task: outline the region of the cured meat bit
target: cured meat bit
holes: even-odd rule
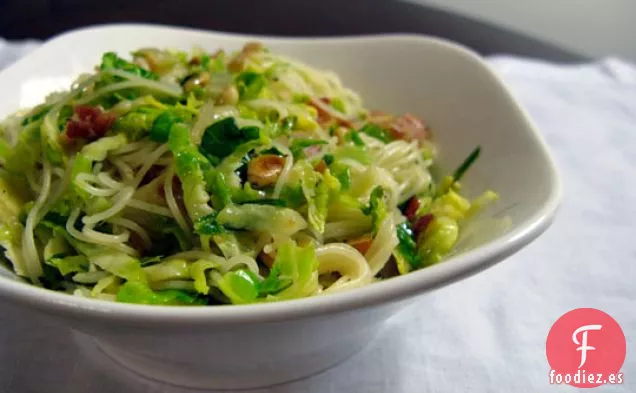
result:
[[[321,146],[319,145],[314,145],[306,148],[304,150],[305,155],[309,158],[313,157],[317,155],[321,152]]]
[[[394,116],[380,111],[370,111],[368,118],[368,122],[379,126],[383,128],[389,128],[394,120]]]
[[[115,115],[104,111],[99,107],[95,107],[80,105],[75,107],[73,116],[67,122],[65,136],[71,141],[77,139],[83,139],[89,141],[93,141],[102,137],[110,130],[116,119]]]
[[[309,100],[308,104],[312,106],[316,109],[318,114],[317,121],[319,124],[323,126],[334,123],[348,127],[353,127],[352,121],[341,115],[335,113],[335,111],[331,111],[331,112],[326,109],[331,103],[330,99],[326,97],[319,98],[319,99],[313,97]]]
[[[389,130],[395,138],[408,140],[410,141],[414,140],[421,141],[428,139],[429,135],[428,129],[422,120],[411,114],[408,114],[395,118],[390,127]]]
[[[331,120],[331,116],[328,112],[323,109],[322,105],[316,103],[317,100],[315,98],[311,98],[309,104],[316,108],[318,114],[317,121],[320,124],[324,124],[330,121]],[[324,102],[322,103],[329,105],[330,101],[328,98],[322,98],[321,97],[320,102]]]
[[[350,245],[360,252],[360,253],[364,255],[368,250],[371,246],[373,239],[369,236],[365,236],[355,239],[349,240],[348,243]]]
[[[405,209],[404,214],[411,222],[416,216],[417,210],[419,209],[420,205],[419,199],[416,197],[412,197],[409,201]]]
[[[425,231],[434,218],[432,214],[427,214],[417,219],[413,225],[413,233],[414,233],[416,240],[419,236],[419,235]]]
[[[322,160],[317,164],[316,165],[314,169],[318,172],[321,173],[325,174],[324,173],[327,168],[327,165],[324,160]]]
[[[276,255],[275,251],[271,253],[271,255],[262,250],[258,255],[258,259],[269,268],[271,269],[273,266],[275,259]]]
[[[430,133],[425,123],[417,117],[409,113],[399,116],[395,116],[378,111],[372,111],[369,115],[368,122],[379,126],[389,131],[393,138],[411,141],[415,140],[421,142],[429,139]]]

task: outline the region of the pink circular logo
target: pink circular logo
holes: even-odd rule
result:
[[[551,368],[549,376],[550,384],[568,384],[575,387],[584,388],[597,387],[606,384],[623,384],[623,375],[620,371],[626,356],[626,342],[624,334],[617,321],[605,312],[591,308],[580,308],[568,312],[559,318],[550,329],[546,344],[546,355]]]

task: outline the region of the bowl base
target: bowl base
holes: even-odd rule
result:
[[[375,334],[347,345],[341,346],[337,353],[331,350],[327,358],[320,356],[313,362],[304,364],[283,375],[246,375],[241,378],[227,378],[208,372],[195,371],[183,369],[177,370],[162,363],[121,350],[100,342],[100,341],[83,333],[74,331],[76,344],[81,347],[83,352],[100,368],[111,371],[110,375],[117,375],[128,384],[135,383],[134,379],[140,379],[153,381],[186,388],[213,390],[243,390],[269,387],[299,380],[327,371],[354,356],[370,343],[375,338]]]

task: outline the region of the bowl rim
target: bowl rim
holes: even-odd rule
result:
[[[407,41],[444,47],[465,57],[483,70],[514,105],[517,114],[526,125],[548,169],[549,195],[545,203],[528,218],[511,231],[487,244],[453,257],[446,262],[359,288],[331,294],[277,302],[242,305],[198,306],[161,306],[121,303],[79,297],[39,287],[0,275],[0,297],[23,304],[46,313],[137,324],[160,323],[162,328],[179,325],[186,321],[190,324],[214,325],[253,322],[270,322],[319,316],[388,303],[393,303],[441,287],[470,276],[495,264],[526,246],[547,230],[554,220],[562,199],[562,184],[553,158],[545,141],[531,120],[527,112],[518,102],[503,81],[475,51],[450,40],[425,35],[397,33],[366,35],[315,37],[288,37],[232,33],[178,26],[144,23],[124,23],[92,25],[68,31],[50,38],[32,52],[1,71],[0,75],[19,68],[43,48],[79,35],[100,34],[129,29],[147,32],[162,30],[170,30],[176,33],[191,32],[244,40],[264,40],[272,42],[298,42],[308,44],[359,43],[373,41]]]

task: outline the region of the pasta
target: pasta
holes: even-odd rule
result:
[[[361,98],[334,74],[273,53],[259,43],[249,42],[240,51],[208,53],[197,48],[192,53],[146,48],[133,52],[129,61],[110,51],[92,74],[80,76],[68,92],[52,94],[41,105],[15,114],[0,123],[0,192],[0,244],[3,258],[17,274],[33,284],[79,296],[110,301],[159,305],[220,305],[280,301],[349,290],[439,263],[452,251],[466,222],[498,197],[489,190],[472,202],[461,194],[459,181],[481,152],[478,146],[455,172],[437,180],[430,175],[438,154],[429,128],[413,114],[396,115],[366,109]]]

